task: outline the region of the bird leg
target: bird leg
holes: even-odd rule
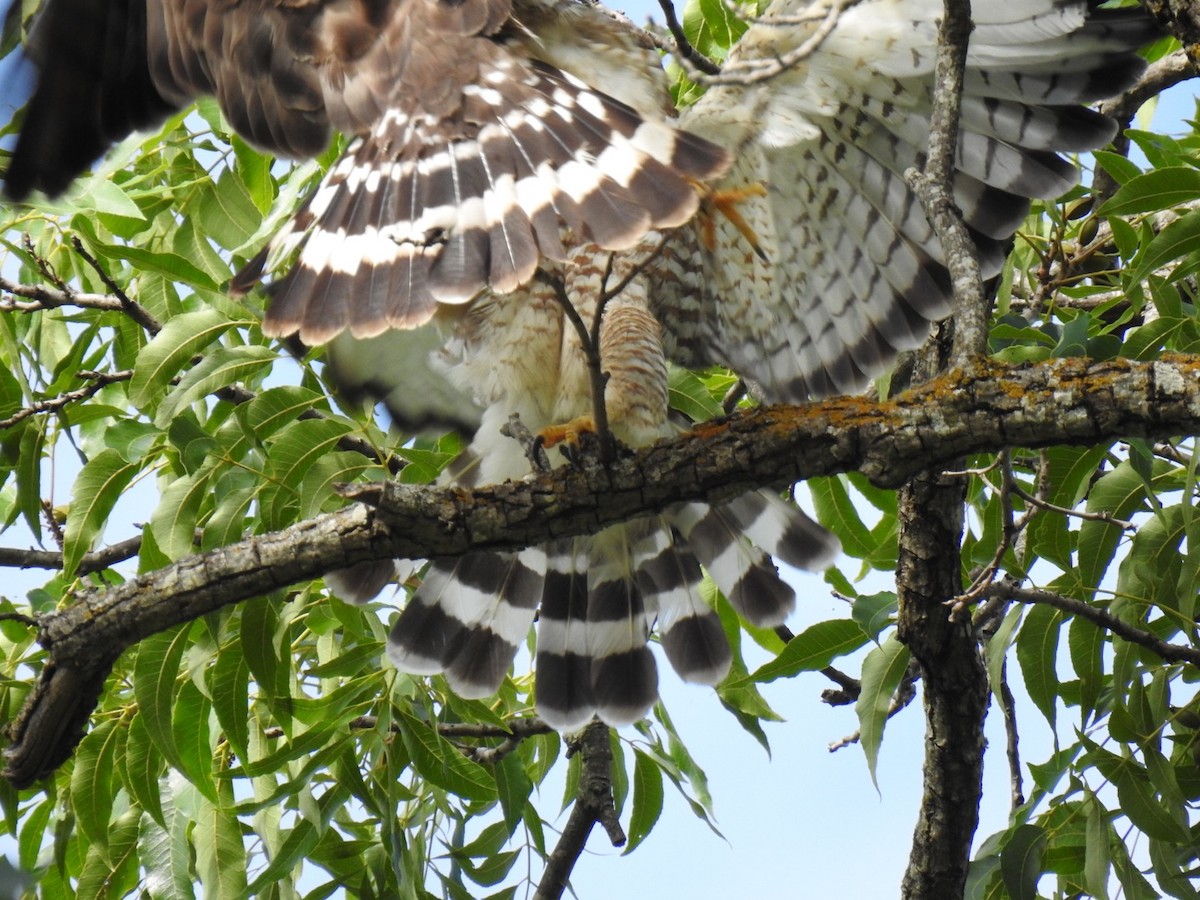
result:
[[[750,198],[767,196],[767,191],[764,185],[759,182],[741,187],[716,190],[705,189],[700,213],[702,226],[702,237],[705,247],[711,252],[715,247],[715,214],[722,214],[748,242],[758,257],[765,263],[769,263],[766,253],[762,249],[755,232],[737,209],[737,204]]]
[[[605,387],[608,375],[602,369],[599,345],[600,324],[606,297],[598,298],[596,313],[590,329],[583,319],[567,294],[564,281],[539,268],[537,277],[552,288],[567,318],[577,332],[588,369],[592,398],[593,415],[576,417],[574,424],[589,419],[591,424],[584,428],[571,428],[572,423],[562,426],[551,426],[542,432],[552,432],[549,440],[543,440],[544,446],[552,446],[565,442],[575,450],[579,448],[579,435],[584,433],[597,434],[600,438],[600,457],[602,462],[611,462],[615,457],[615,441],[610,431],[605,400]],[[572,459],[572,451],[562,450],[568,459]],[[576,452],[572,461],[577,464],[579,456]],[[610,254],[608,265],[611,271],[612,258]],[[561,434],[554,431],[561,428]]]

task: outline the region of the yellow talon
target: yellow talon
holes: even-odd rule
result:
[[[764,263],[769,261],[759,242],[756,233],[736,208],[737,204],[749,198],[766,196],[767,192],[764,184],[756,183],[742,187],[708,191],[703,200],[702,214],[703,218],[703,239],[708,251],[715,249],[715,228],[714,213],[722,214],[748,242],[756,254]]]
[[[596,428],[593,416],[589,414],[579,416],[566,423],[545,427],[539,433],[540,444],[545,447],[552,447],[565,442],[575,448],[579,448],[583,434],[596,434]]]

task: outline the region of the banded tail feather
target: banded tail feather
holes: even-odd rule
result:
[[[539,714],[557,730],[572,731],[596,717],[615,726],[643,718],[658,697],[658,666],[648,641],[656,627],[668,662],[683,680],[708,685],[719,684],[730,668],[732,653],[717,613],[700,594],[705,567],[739,612],[758,626],[779,624],[794,607],[795,597],[763,547],[791,563],[810,568],[825,566],[838,548],[835,539],[793,507],[767,491],[750,494],[717,508],[691,502],[662,514],[611,527],[595,535],[564,540],[518,554],[477,551],[457,559],[433,560],[423,581],[396,622],[389,637],[388,656],[399,669],[416,674],[444,672],[453,690],[467,697],[486,697],[498,688],[530,626],[537,606],[536,701]]]
[[[477,550],[457,558],[433,560],[422,582],[395,623],[388,638],[388,656],[399,669],[416,674],[444,673],[448,682],[458,695],[472,699],[491,695],[500,687],[520,643],[526,638],[535,614],[546,564],[544,551],[536,547],[513,553]]]

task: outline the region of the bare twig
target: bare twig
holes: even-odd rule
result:
[[[8,418],[0,421],[0,430],[11,428],[30,416],[39,414],[56,412],[71,404],[90,398],[106,386],[113,383],[130,380],[133,374],[132,370],[124,370],[112,373],[105,373],[87,370],[78,372],[79,377],[89,380],[91,383],[75,390],[65,392],[47,400],[38,401],[18,411]]]
[[[765,82],[794,67],[810,57],[820,46],[836,26],[842,12],[860,0],[824,0],[820,5],[815,4],[811,12],[799,17],[788,17],[786,24],[793,27],[802,22],[816,24],[809,36],[797,46],[782,55],[771,58],[738,59],[727,64],[718,74],[695,78],[700,83],[706,85],[750,85]],[[763,17],[760,22],[770,24],[770,17]]]
[[[137,555],[140,550],[142,539],[140,535],[88,554],[83,557],[76,574],[83,575],[102,570]],[[35,550],[22,550],[14,548],[0,548],[0,567],[49,569],[60,570],[63,565],[63,553],[55,551]]]
[[[524,425],[518,413],[512,413],[508,421],[499,429],[502,435],[517,441],[522,448],[534,471],[543,472],[549,472],[552,468],[545,452],[543,443]]]
[[[684,66],[708,75],[716,75],[721,71],[720,67],[698,51],[689,41],[677,16],[672,0],[659,0],[659,5],[664,15],[665,22],[673,39],[673,45],[663,48],[677,57]]]
[[[22,235],[24,248],[35,263],[42,276],[53,284],[63,293],[69,295],[73,293],[72,289],[56,272],[47,259],[37,253],[30,236],[27,232]]]
[[[582,852],[593,826],[599,821],[613,846],[623,846],[626,838],[617,816],[613,800],[611,772],[612,760],[608,726],[594,721],[581,735],[578,746],[581,757],[581,768],[578,795],[570,816],[554,849],[551,853],[533,900],[557,900],[566,889],[571,871]]]
[[[1186,662],[1200,668],[1200,649],[1167,642],[1148,631],[1137,628],[1105,610],[1083,601],[1045,590],[1028,588],[1015,588],[1005,582],[988,586],[983,592],[984,596],[1009,598],[1023,603],[1048,605],[1087,620],[1119,637],[1150,650],[1168,662]]]
[[[72,245],[76,252],[99,276],[107,288],[118,300],[121,310],[153,336],[158,334],[162,327],[161,323],[142,306],[131,299],[100,265],[97,261],[83,246],[82,241],[76,236],[72,236]]]
[[[954,340],[950,364],[965,365],[986,352],[988,303],[984,294],[980,264],[975,244],[957,208],[953,194],[954,176],[957,166],[958,131],[968,38],[973,29],[969,3],[947,2],[938,45],[933,108],[931,114],[928,151],[923,172],[911,170],[905,173],[905,180],[917,195],[939,239],[953,286],[954,308]]]
[[[589,374],[594,422],[597,433],[601,436],[600,446],[602,454],[611,453],[610,431],[605,400],[605,387],[608,375],[603,371],[599,343],[592,340],[590,327],[582,318],[568,295],[563,280],[539,268],[536,277],[552,289],[567,318],[579,337]],[[606,462],[612,461],[602,455],[602,460]]]

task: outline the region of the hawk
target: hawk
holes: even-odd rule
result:
[[[598,352],[608,379],[602,390],[613,432],[626,444],[644,445],[678,429],[668,416],[667,365],[727,365],[764,401],[796,401],[860,388],[949,312],[950,289],[938,240],[901,173],[924,162],[941,0],[776,0],[731,52],[724,71],[788,62],[758,76],[720,83],[673,121],[659,62],[651,46],[595,5],[565,0],[49,0],[29,44],[43,68],[6,181],[11,196],[58,191],[110,142],[206,93],[215,94],[233,127],[255,144],[285,156],[313,155],[336,128],[354,139],[309,200],[235,282],[243,290],[282,260],[295,260],[273,284],[264,331],[321,345],[342,388],[379,398],[405,426],[451,426],[474,435],[443,480],[469,486],[529,473],[523,450],[498,432],[511,413],[546,433],[593,412],[581,337],[568,318],[601,316]],[[441,672],[468,697],[493,693],[537,615],[537,708],[551,724],[569,730],[597,715],[615,725],[641,717],[656,698],[657,672],[646,640],[656,624],[669,662],[688,680],[717,683],[731,657],[719,621],[698,590],[704,568],[748,621],[779,624],[796,601],[771,559],[819,569],[837,552],[836,539],[769,490],[716,507],[692,502],[585,537],[511,553],[480,552],[434,561],[389,636],[389,657],[407,672]],[[1114,122],[1082,106],[1130,86],[1143,67],[1134,51],[1156,35],[1141,10],[1105,10],[1089,0],[978,0],[969,54],[954,194],[980,247],[985,277],[994,276],[1032,198],[1055,198],[1075,182],[1075,167],[1057,154],[1100,147],[1116,133]],[[330,578],[348,600],[371,597],[391,575],[390,566],[361,566]],[[720,198],[737,198],[732,214],[720,214]]]

